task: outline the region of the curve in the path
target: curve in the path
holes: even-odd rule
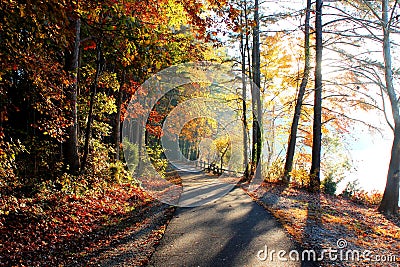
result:
[[[178,208],[175,215],[168,226],[163,239],[151,259],[149,266],[159,267],[182,266],[234,266],[316,266],[313,262],[290,261],[279,261],[276,254],[281,249],[288,253],[294,249],[301,254],[301,250],[285,232],[282,227],[272,215],[253,201],[241,188],[236,187],[231,192],[219,199],[205,205],[192,208]],[[261,249],[265,252],[266,247],[268,251],[268,260],[262,261],[257,255]],[[196,181],[195,176],[190,176],[191,180]],[[213,190],[219,190],[216,184]],[[270,258],[272,250],[276,251]],[[259,254],[262,258],[267,254]]]

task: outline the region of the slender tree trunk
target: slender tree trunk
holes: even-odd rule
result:
[[[123,88],[125,81],[125,79],[126,73],[124,69],[123,73],[122,78],[118,92],[116,102],[117,111],[115,117],[115,122],[113,131],[114,147],[115,153],[114,158],[115,162],[119,160],[121,136],[120,132],[121,130],[121,109],[123,93]]]
[[[247,61],[248,77],[251,82],[253,78],[252,70],[253,72],[252,65],[252,58],[250,54],[250,48],[249,41],[250,43],[249,37],[249,33],[250,29],[248,24],[247,9],[247,3],[245,0],[244,4],[245,22],[245,53],[247,53]],[[253,94],[253,84],[254,83],[250,82],[250,86],[251,94]],[[252,103],[252,108],[253,106],[253,101]]]
[[[147,139],[147,131],[145,131],[145,130],[145,123],[144,118],[140,115],[139,114],[137,121],[137,128],[136,126],[137,132],[137,136],[138,156],[138,164],[137,169],[136,171],[138,175],[142,175],[143,171],[143,165],[144,167],[143,160],[143,153],[147,153],[144,151],[146,148],[146,142],[144,146],[143,143],[143,141]],[[144,130],[145,132],[145,138],[143,138],[143,132]]]
[[[89,147],[91,136],[92,131],[93,115],[93,108],[95,100],[96,90],[97,92],[98,81],[101,69],[101,64],[102,59],[101,48],[100,44],[98,44],[97,51],[97,59],[96,66],[97,64],[95,76],[92,86],[90,97],[89,109],[87,123],[85,135],[85,139],[83,155],[81,169],[82,173],[85,169],[89,152]]]
[[[256,173],[256,177],[259,178],[261,174],[260,172],[261,168],[257,168],[259,164],[258,164],[261,158],[262,142],[261,126],[262,122],[262,110],[260,94],[260,49],[259,34],[260,36],[259,4],[258,0],[255,0],[254,20],[256,24],[253,29],[253,43],[252,58],[253,80],[254,86],[252,87],[253,121],[253,146],[252,163],[253,169]]]
[[[266,141],[268,152],[266,166],[271,166],[272,158],[275,153],[275,141],[276,137],[275,126],[275,105],[273,105],[272,108],[271,116],[270,117],[272,118],[270,123],[268,125],[269,131],[267,140],[268,139],[272,141],[270,143],[268,140]]]
[[[320,191],[320,179],[321,143],[322,134],[321,130],[322,124],[322,50],[323,46],[322,41],[322,10],[323,0],[316,0],[316,17],[315,21],[316,35],[316,58],[315,79],[314,102],[314,111],[313,132],[312,161],[310,175],[310,182],[309,189],[312,191]]]
[[[190,160],[190,145],[189,141],[185,139],[185,155],[186,159]]]
[[[220,161],[220,168],[222,171],[223,167],[223,160],[224,154],[222,154]]]
[[[247,119],[246,115],[247,107],[246,101],[247,101],[246,75],[246,54],[243,31],[242,31],[240,35],[240,42],[241,60],[242,82],[242,117],[243,139],[243,157],[244,175],[244,179],[247,180],[249,176],[249,171],[248,167],[249,163],[248,154],[248,147],[247,124]],[[242,16],[241,14],[240,21],[241,27],[242,25]]]
[[[74,175],[78,174],[80,166],[80,162],[78,152],[78,133],[77,110],[77,103],[78,81],[77,77],[78,65],[79,54],[80,40],[80,35],[81,23],[80,18],[75,18],[71,24],[74,28],[75,34],[75,39],[73,44],[72,51],[66,51],[65,69],[69,74],[73,82],[67,89],[66,94],[66,98],[69,103],[71,108],[70,113],[71,119],[71,125],[67,128],[66,132],[68,136],[63,147],[64,149],[64,164],[69,167],[69,172]]]
[[[383,198],[378,209],[381,212],[385,214],[398,214],[399,188],[400,162],[400,112],[398,104],[398,98],[394,89],[393,80],[393,76],[391,56],[390,39],[389,5],[388,0],[382,0],[382,11],[383,33],[384,37],[383,42],[383,49],[386,87],[391,105],[394,122],[394,138],[391,153],[391,157],[387,177],[387,181],[384,193]]]
[[[310,18],[311,4],[311,0],[307,0],[307,4],[305,16],[305,24],[304,37],[305,35],[304,44],[304,52],[305,54],[303,75],[297,97],[296,102],[293,119],[292,121],[290,135],[289,134],[288,146],[285,164],[283,182],[288,183],[290,180],[290,173],[292,169],[295,151],[297,135],[298,126],[301,114],[302,105],[305,92],[309,77],[310,69]]]
[[[228,145],[223,149],[225,150],[221,151],[220,164],[220,168],[222,173],[223,166],[224,160],[224,158],[225,156],[228,151],[229,147],[229,145]]]

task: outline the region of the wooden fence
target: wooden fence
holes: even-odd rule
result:
[[[199,167],[203,169],[203,171],[207,172],[211,172],[216,175],[220,175],[224,173],[226,173],[230,175],[237,175],[242,173],[235,171],[222,168],[218,166],[214,163],[212,163],[201,161],[196,161],[196,167]]]

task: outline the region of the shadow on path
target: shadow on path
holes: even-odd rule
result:
[[[307,205],[307,214],[306,223],[303,235],[303,244],[311,241],[312,249],[310,249],[310,252],[305,255],[309,258],[315,258],[315,259],[319,258],[322,248],[318,241],[316,241],[320,239],[318,237],[322,234],[320,230],[322,223],[322,218],[321,200],[320,202],[321,196],[319,191],[311,195],[314,200],[310,199]]]
[[[315,266],[313,262],[282,261],[278,260],[277,251],[282,250],[286,251],[297,250],[301,255],[301,249],[288,236],[274,217],[257,204],[241,189],[237,187],[228,194],[221,198],[206,205],[193,208],[178,208],[166,231],[164,238],[151,259],[149,266],[161,267],[166,266],[293,266]],[[288,254],[283,257],[289,259]]]

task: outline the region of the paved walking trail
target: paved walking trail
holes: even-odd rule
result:
[[[273,254],[273,261],[269,260],[262,261],[257,258],[258,251],[268,249],[268,259],[271,254],[271,250],[277,251],[282,250],[289,251],[297,249],[301,256],[301,251],[285,232],[282,227],[272,215],[253,201],[241,188],[235,187],[228,194],[207,204],[196,207],[177,208],[175,215],[169,224],[162,240],[151,259],[149,266],[159,267],[180,266],[236,266],[240,267],[251,266],[318,266],[311,262],[278,261],[277,253]],[[191,196],[203,199],[199,194],[210,193],[207,189],[209,177],[199,173],[181,173],[184,185],[187,191],[191,191]],[[260,257],[265,257],[266,253],[261,253]],[[189,190],[192,184],[194,190]],[[289,258],[287,253],[285,258]]]

